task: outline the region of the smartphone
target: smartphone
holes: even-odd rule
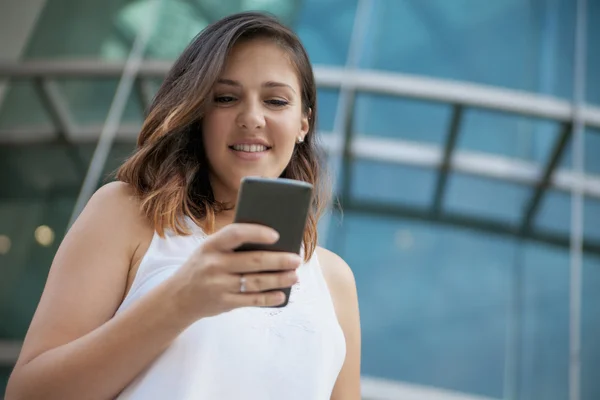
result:
[[[302,181],[280,178],[247,177],[242,179],[236,206],[234,222],[239,223],[252,223],[264,225],[275,229],[279,234],[279,240],[273,244],[244,243],[234,251],[253,251],[260,250],[286,252],[300,254],[308,215],[311,204],[313,189],[313,185]],[[286,298],[284,303],[275,307],[285,307],[289,301],[291,287],[276,289],[284,292]]]

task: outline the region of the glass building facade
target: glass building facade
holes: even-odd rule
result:
[[[42,291],[52,259],[70,221],[92,190],[112,178],[110,174],[132,150],[145,110],[170,65],[191,39],[211,21],[240,10],[264,10],[277,15],[300,35],[313,62],[319,88],[319,127],[339,203],[321,223],[322,244],[341,255],[354,270],[358,287],[363,336],[362,363],[365,398],[393,399],[421,392],[424,399],[454,399],[591,400],[600,398],[600,384],[595,377],[600,366],[600,314],[594,310],[600,299],[600,23],[600,0],[459,0],[375,0],[9,0],[0,6],[0,395]]]

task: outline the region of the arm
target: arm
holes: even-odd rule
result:
[[[140,212],[138,201],[132,195],[127,184],[115,183],[104,187],[96,193],[63,241],[56,255],[41,299],[24,342],[21,353],[7,387],[6,400],[109,399],[117,395],[192,323],[202,318],[219,314],[239,307],[279,305],[284,300],[281,292],[272,289],[294,285],[297,274],[289,272],[300,265],[301,259],[297,255],[275,252],[234,252],[235,248],[247,242],[270,244],[277,240],[277,234],[272,229],[256,224],[232,224],[207,238],[170,278],[139,299],[122,313],[115,313],[127,289],[127,277],[136,267],[149,245],[154,231]],[[247,277],[248,293],[238,293],[240,272]]]
[[[153,231],[139,211],[138,203],[131,194],[127,185],[120,183],[112,183],[100,189],[92,198],[61,244],[53,262],[43,294],[29,329],[19,358],[7,386],[6,399],[106,399],[115,397],[136,375],[166,348],[188,323],[177,317],[176,305],[164,299],[173,299],[174,286],[163,285],[118,316],[113,316],[124,295],[130,266],[147,248]]]
[[[335,384],[332,395],[330,400],[361,400],[360,376],[361,339],[359,309],[356,286],[353,274],[349,266],[337,255],[323,248],[317,248],[318,256],[331,294],[338,319],[344,333],[347,351],[345,361]]]

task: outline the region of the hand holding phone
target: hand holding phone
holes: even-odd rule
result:
[[[236,251],[265,251],[286,252],[300,254],[309,210],[312,198],[313,186],[308,183],[291,179],[277,178],[246,177],[242,180],[237,202],[234,223],[250,223],[264,225],[274,229],[279,233],[279,240],[272,244],[245,243],[237,248]],[[291,286],[286,288],[276,289],[284,292],[286,299],[284,303],[276,307],[283,307],[287,305],[290,296]]]

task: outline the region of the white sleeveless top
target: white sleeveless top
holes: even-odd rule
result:
[[[337,320],[331,297],[315,252],[311,259],[297,268],[299,280],[292,288],[288,306],[281,308],[267,308],[249,307],[237,309],[215,316],[201,319],[190,326],[145,370],[128,385],[117,398],[121,400],[310,400],[329,400],[332,390],[345,358],[346,346],[343,332]],[[173,274],[197,247],[206,236],[190,219],[186,219],[194,233],[192,236],[178,236],[169,232],[164,239],[155,233],[151,243],[141,262],[130,291],[118,309],[117,315]]]

